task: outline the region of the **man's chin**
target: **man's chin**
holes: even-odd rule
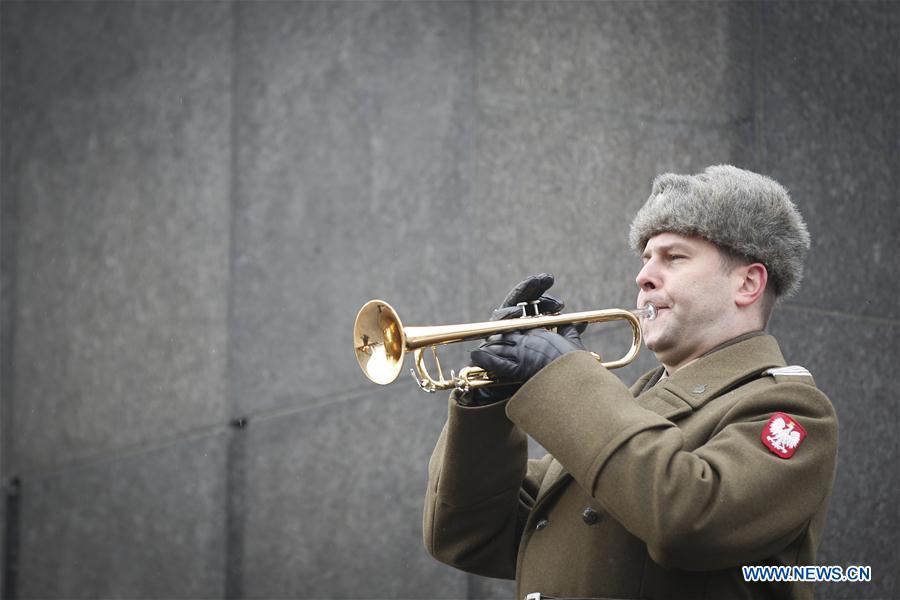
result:
[[[668,343],[665,338],[653,337],[644,337],[644,343],[647,349],[656,354],[658,358],[661,353],[664,353],[672,347],[672,344]]]

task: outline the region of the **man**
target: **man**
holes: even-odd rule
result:
[[[768,178],[729,166],[716,166],[696,176],[665,174],[655,179],[650,197],[631,225],[630,242],[644,262],[636,278],[638,307],[652,303],[658,310],[657,318],[641,320],[645,343],[662,364],[627,388],[582,348],[577,327],[521,332],[492,337],[471,354],[474,362],[510,385],[470,394],[451,393],[449,417],[430,461],[424,520],[425,546],[437,559],[475,574],[517,580],[517,598],[539,593],[549,597],[726,599],[731,598],[811,598],[811,583],[744,582],[742,565],[812,565],[821,536],[836,463],[837,421],[831,404],[803,367],[787,367],[775,339],[763,332],[776,299],[796,291],[810,240],[804,223],[783,187]],[[509,318],[516,302],[540,299],[544,306],[562,305],[545,293],[553,278],[543,275],[526,280],[512,292],[494,317]],[[540,460],[527,460],[527,434],[550,452]]]

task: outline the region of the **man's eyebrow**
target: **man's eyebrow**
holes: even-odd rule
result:
[[[659,252],[669,252],[676,251],[687,252],[691,250],[690,246],[682,242],[673,242],[666,244],[661,244],[653,247],[652,251]],[[642,257],[647,257],[651,252],[651,249],[645,248]]]

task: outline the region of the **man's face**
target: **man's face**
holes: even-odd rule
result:
[[[734,314],[733,289],[738,282],[735,277],[724,272],[720,251],[715,245],[701,238],[687,237],[672,233],[660,233],[648,241],[643,254],[643,266],[636,278],[636,282],[640,289],[637,300],[639,307],[651,302],[659,310],[655,320],[642,319],[642,328],[645,344],[671,372],[730,338],[729,323]]]

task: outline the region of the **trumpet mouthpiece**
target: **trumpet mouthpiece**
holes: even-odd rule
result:
[[[647,303],[644,307],[632,310],[630,312],[639,318],[645,318],[648,320],[654,320],[657,315],[657,310],[654,304]]]

